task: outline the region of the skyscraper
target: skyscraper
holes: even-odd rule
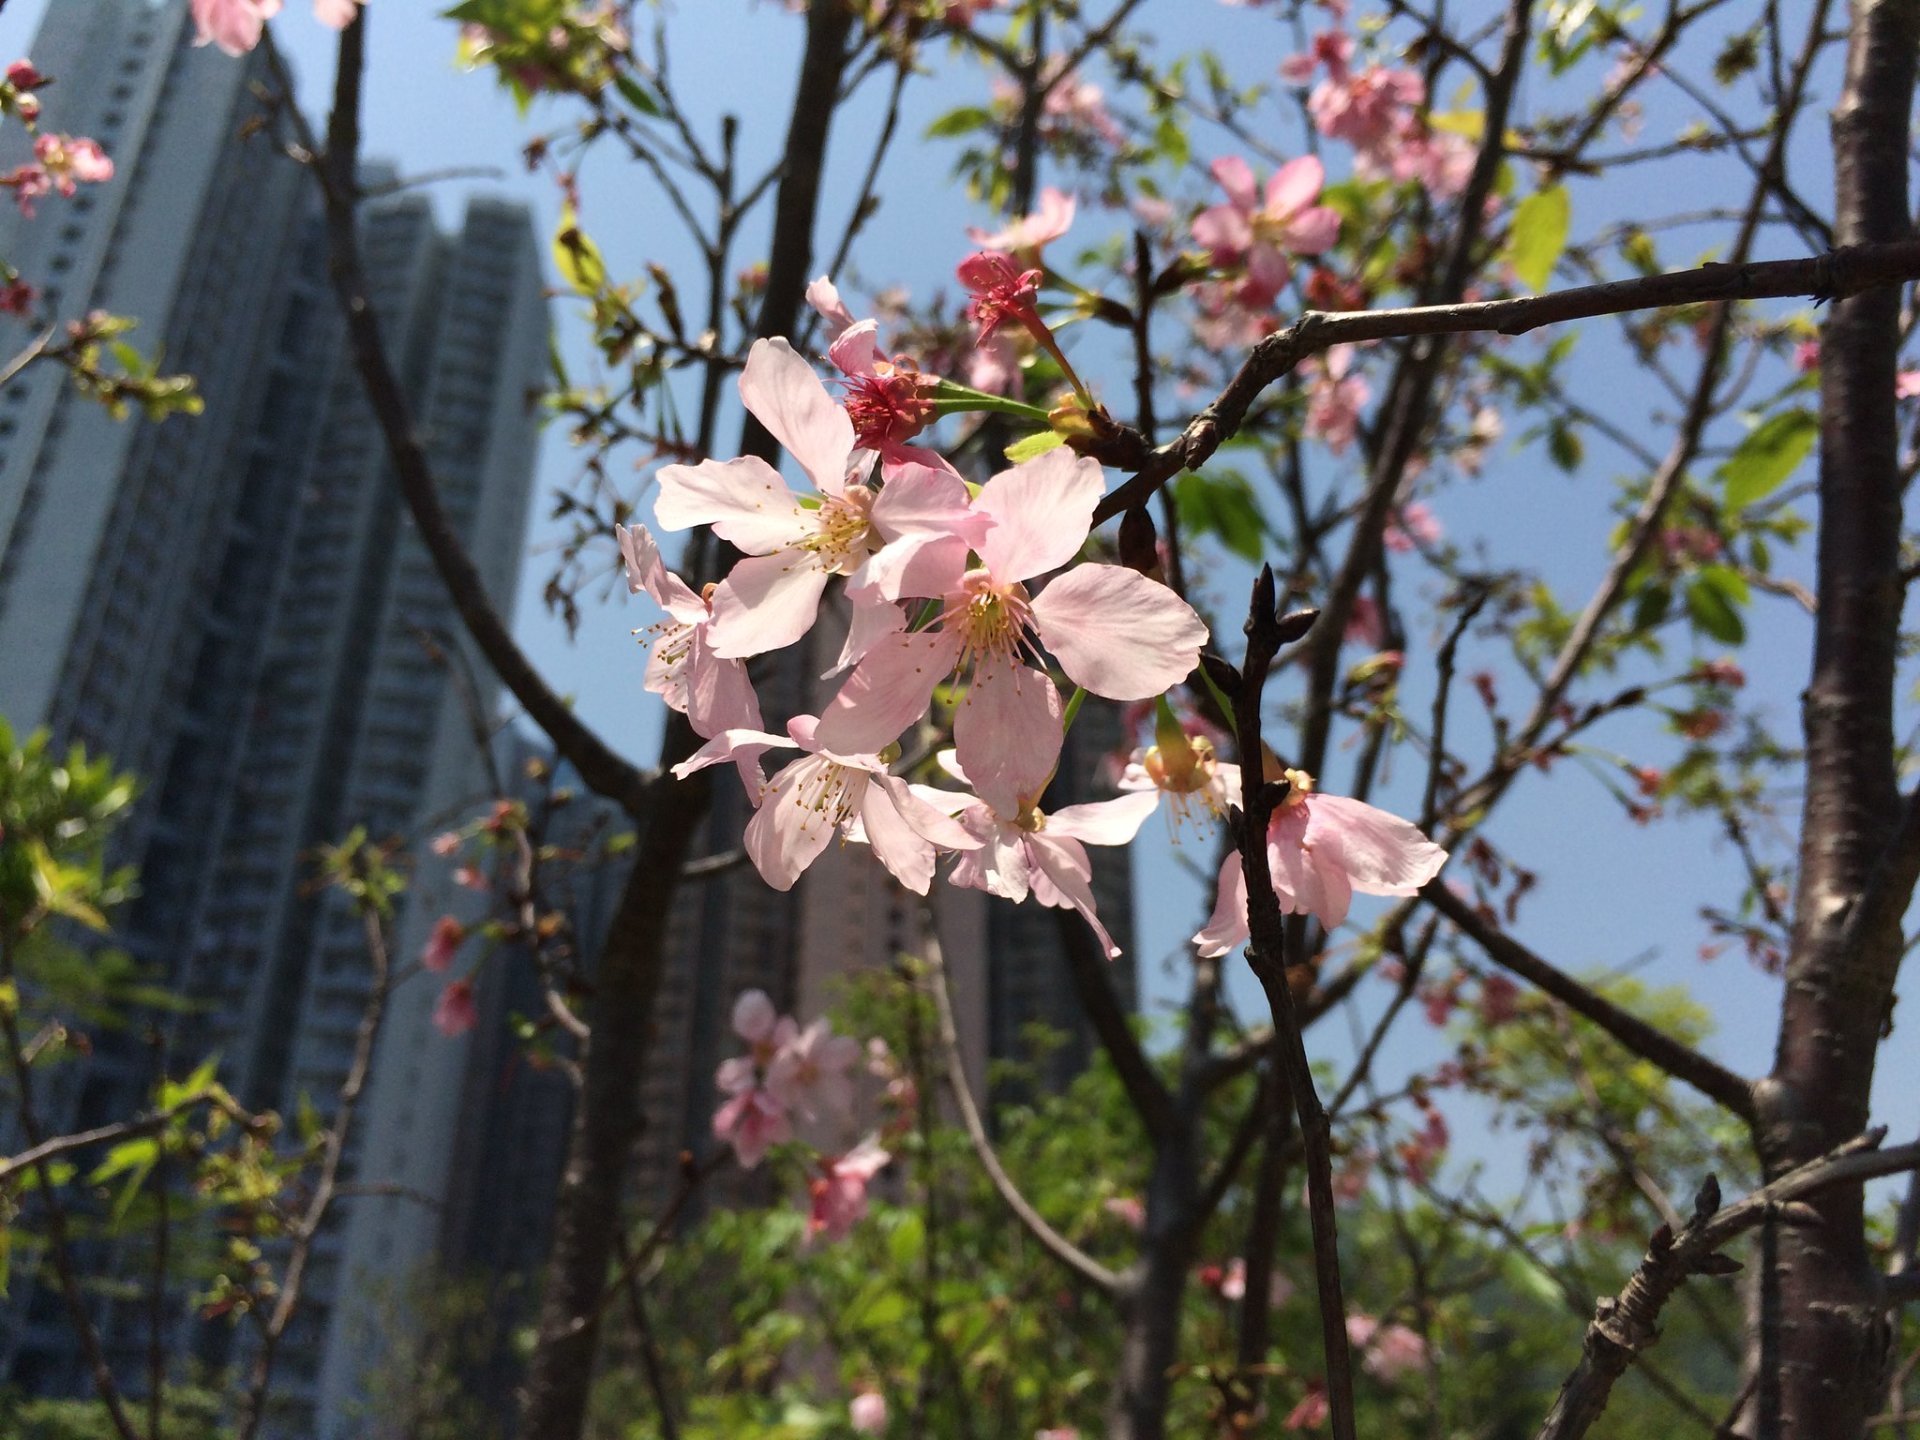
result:
[[[487,786],[482,741],[497,695],[462,646],[450,603],[404,512],[325,285],[324,243],[309,180],[259,128],[262,64],[194,48],[186,1],[54,0],[32,53],[64,82],[45,93],[46,126],[99,137],[116,159],[117,178],[29,221],[0,218],[0,247],[65,315],[100,307],[141,318],[140,341],[199,379],[206,413],[160,424],[116,421],[75,395],[52,365],[33,368],[0,393],[0,707],[19,731],[41,726],[113,756],[147,783],[118,845],[143,872],[143,891],[117,938],[196,1009],[168,1028],[166,1055],[177,1063],[219,1052],[223,1078],[246,1105],[292,1112],[307,1099],[325,1116],[345,1077],[370,979],[363,934],[343,902],[311,891],[310,851],[361,824],[374,836],[409,835],[479,800]],[[522,207],[477,198],[456,234],[442,235],[422,197],[370,202],[362,236],[377,310],[447,507],[497,600],[511,596],[522,546],[548,334],[538,250]],[[33,1392],[78,1393],[86,1388],[73,1336],[54,1296],[19,1283],[0,1319],[0,1372]],[[337,1290],[339,1237],[318,1243],[299,1324],[284,1348],[274,1432],[307,1433]],[[154,1056],[135,1038],[104,1037],[53,1103],[61,1126],[132,1113],[152,1079]],[[148,1341],[144,1317],[104,1304],[98,1322],[115,1368],[138,1374]],[[428,1104],[442,1081],[457,1105],[461,1081],[454,1045],[416,1092]]]

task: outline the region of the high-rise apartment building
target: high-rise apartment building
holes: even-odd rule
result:
[[[0,253],[48,288],[47,305],[67,315],[98,307],[140,318],[139,340],[199,379],[206,412],[193,419],[118,422],[73,393],[56,366],[33,367],[0,393],[0,709],[20,732],[40,726],[109,754],[146,784],[118,846],[144,880],[117,940],[194,1007],[166,1028],[169,1057],[222,1056],[222,1077],[246,1105],[293,1113],[307,1100],[326,1116],[346,1076],[371,974],[360,924],[338,897],[313,892],[311,850],[362,825],[374,836],[413,836],[482,799],[488,775],[479,735],[491,723],[497,689],[461,641],[451,605],[403,508],[325,284],[324,243],[310,181],[261,128],[264,65],[194,48],[187,0],[53,0],[31,53],[60,83],[43,94],[48,128],[98,136],[116,160],[116,178],[69,201],[45,200],[39,218],[0,217]],[[450,514],[498,601],[511,597],[523,540],[548,339],[539,252],[523,207],[476,198],[450,236],[418,196],[369,203],[362,236],[375,306]],[[317,1245],[299,1321],[283,1349],[271,1434],[312,1434],[326,1345],[341,1287],[339,1232]],[[20,1282],[0,1316],[0,1377],[36,1393],[84,1393],[78,1347],[56,1296]],[[101,1036],[92,1064],[65,1067],[65,1092],[48,1097],[61,1125],[125,1116],[141,1105],[157,1058],[138,1036]],[[424,1010],[406,1038],[417,1060],[372,1083],[423,1105],[458,1105],[464,1044],[424,1053]],[[147,1316],[103,1302],[97,1318],[110,1359],[130,1377],[144,1374]],[[178,1304],[175,1353],[207,1345]],[[127,1259],[115,1251],[88,1257],[108,1272]],[[402,985],[393,1019],[405,1022],[412,997]]]
[[[270,141],[264,64],[193,47],[187,0],[52,0],[31,55],[61,82],[43,93],[48,127],[101,139],[118,175],[25,221],[0,206],[0,253],[40,283],[61,315],[99,307],[140,318],[136,341],[199,380],[206,413],[159,423],[113,421],[44,365],[0,389],[0,710],[21,732],[41,725],[110,755],[146,780],[119,857],[142,868],[142,894],[116,936],[153,974],[197,1003],[166,1032],[166,1057],[183,1064],[214,1051],[241,1102],[294,1114],[305,1100],[327,1115],[349,1066],[370,973],[359,925],[338,898],[312,892],[310,851],[355,827],[418,841],[463,815],[491,789],[481,742],[497,691],[470,654],[465,690],[445,659],[465,654],[449,603],[403,511],[326,287],[323,243],[308,179]],[[299,1317],[280,1352],[270,1435],[333,1440],[377,1434],[383,1328],[405,1327],[416,1280],[483,1272],[534,1287],[572,1104],[562,1072],[532,1068],[507,1024],[540,1000],[524,958],[502,954],[476,971],[482,1024],[459,1040],[432,1031],[436,977],[417,977],[394,990],[346,1166],[358,1189],[316,1248]],[[491,200],[471,201],[458,232],[442,235],[422,198],[369,203],[362,240],[376,307],[448,507],[497,599],[510,596],[523,538],[547,334],[538,255],[524,210]],[[633,1210],[644,1216],[673,1184],[682,1149],[710,1150],[714,1066],[738,1047],[727,1023],[736,994],[756,985],[807,1017],[833,1000],[836,978],[920,946],[923,912],[858,846],[832,851],[793,893],[774,893],[745,865],[685,885],[672,916],[672,955],[652,1020]],[[1070,1036],[1047,1079],[1076,1070],[1090,1044],[1061,965],[1056,913],[940,887],[938,907],[970,1071],[983,1083],[987,1059],[1022,1054],[1022,1027],[1042,1019]],[[17,1277],[0,1309],[0,1380],[35,1393],[84,1394],[88,1383],[59,1297]],[[134,1033],[97,1036],[93,1062],[65,1069],[56,1122],[79,1126],[123,1117],[140,1107],[159,1056]],[[395,956],[410,962],[439,913],[483,914],[485,902],[426,859],[396,930]],[[144,1307],[101,1304],[98,1321],[111,1360],[141,1392],[150,1323]],[[173,1308],[172,1352],[245,1364],[246,1330],[196,1324],[184,1296]],[[817,682],[797,652],[770,660],[760,683],[769,719],[819,705]],[[611,915],[622,866],[583,876],[567,908],[588,951]],[[1130,945],[1126,857],[1096,852],[1096,893],[1116,939]],[[1089,702],[1071,735],[1062,775],[1090,776],[1114,717]],[[737,848],[750,807],[724,775],[701,854]],[[510,775],[527,754],[513,737],[495,737],[496,761]],[[99,1273],[135,1272],[125,1250],[88,1256]],[[568,825],[620,824],[606,806],[584,804]],[[494,1364],[484,1380],[504,1407],[513,1367]],[[1132,956],[1114,972],[1130,998]]]

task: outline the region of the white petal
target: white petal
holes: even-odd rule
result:
[[[659,470],[655,517],[660,528],[672,531],[710,524],[723,539],[748,555],[765,555],[799,544],[813,532],[813,520],[775,470],[757,457],[744,457],[726,462],[708,460],[694,466],[670,465]]]
[[[1159,806],[1159,793],[1156,788],[1143,792],[1124,795],[1113,799],[1070,806],[1048,814],[1044,833],[1101,845],[1123,845],[1131,842],[1144,822]]]
[[[724,658],[745,658],[792,645],[811,629],[829,576],[808,555],[795,551],[740,560],[712,596],[712,621],[706,634],[714,653]]]
[[[995,527],[982,538],[978,554],[997,581],[1004,583],[1036,577],[1065,565],[1079,553],[1091,528],[1093,512],[1105,490],[1100,464],[1059,447],[989,479],[975,500],[975,509],[991,517]]]
[[[843,491],[848,462],[854,447],[854,430],[846,412],[836,405],[811,367],[780,337],[755,341],[738,384],[744,405],[803,467],[818,489],[829,495]]]

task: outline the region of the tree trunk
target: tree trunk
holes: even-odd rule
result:
[[[1885,288],[1835,302],[1823,333],[1817,622],[1812,679],[1802,701],[1807,754],[1794,933],[1774,1072],[1758,1089],[1760,1154],[1769,1178],[1819,1155],[1865,1128],[1876,1053],[1900,956],[1899,914],[1865,932],[1849,923],[1895,836],[1899,803],[1894,771],[1893,694],[1897,634],[1903,593],[1899,572],[1901,497],[1894,387],[1901,292]],[[1857,1187],[1829,1191],[1812,1202],[1823,1223],[1776,1227],[1765,1238],[1753,1427],[1758,1435],[1793,1440],[1846,1440],[1860,1435],[1882,1392],[1882,1320],[1864,1235],[1862,1193]],[[1843,91],[1833,116],[1837,245],[1897,239],[1910,234],[1906,173],[1920,0],[1856,0]]]
[[[1194,1213],[1198,1206],[1197,1157],[1191,1143],[1192,1127],[1183,1126],[1177,1134],[1157,1143],[1147,1190],[1146,1231],[1137,1268],[1127,1276],[1128,1287],[1122,1306],[1124,1341],[1107,1434],[1108,1440],[1165,1440],[1171,1385],[1170,1371],[1178,1359],[1181,1308],[1195,1241]]]

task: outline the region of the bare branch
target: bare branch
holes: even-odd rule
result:
[[[1920,1143],[1880,1151],[1884,1131],[1876,1130],[1792,1171],[1726,1209],[1718,1209],[1718,1186],[1710,1177],[1696,1202],[1693,1218],[1677,1236],[1664,1224],[1655,1234],[1645,1257],[1618,1297],[1602,1300],[1586,1333],[1581,1361],[1565,1383],[1538,1435],[1538,1440],[1580,1440],[1604,1410],[1613,1384],[1639,1354],[1658,1340],[1657,1319],[1666,1303],[1685,1280],[1696,1274],[1727,1274],[1740,1267],[1715,1252],[1737,1236],[1771,1219],[1789,1223],[1810,1218],[1796,1203],[1830,1190],[1920,1167]]]
[[[1116,424],[1113,435],[1088,446],[1095,457],[1137,473],[1106,496],[1095,512],[1101,522],[1141,503],[1179,472],[1200,466],[1239,431],[1259,394],[1306,358],[1337,345],[1384,339],[1480,333],[1520,334],[1542,326],[1607,315],[1712,302],[1803,296],[1829,300],[1920,278],[1920,240],[1903,240],[1841,248],[1817,257],[1780,261],[1719,264],[1508,299],[1357,312],[1304,312],[1294,324],[1257,343],[1229,385],[1171,441],[1152,450],[1132,431]]]
[[[1624,1047],[1714,1100],[1751,1125],[1756,1122],[1757,1111],[1751,1083],[1598,994],[1494,927],[1440,879],[1423,886],[1420,896],[1483,949],[1499,965],[1531,983],[1599,1027]]]
[[[1059,1233],[1029,1202],[1006,1171],[992,1145],[964,1071],[942,952],[929,915],[924,951],[931,995],[935,1005],[943,1066],[950,1091],[974,1152],[1003,1202],[1046,1252],[1082,1281],[1111,1297],[1120,1293],[1121,1278]]]

